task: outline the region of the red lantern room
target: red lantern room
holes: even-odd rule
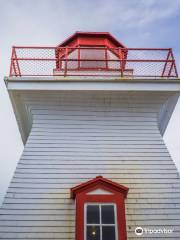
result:
[[[104,71],[107,75],[107,69],[111,75],[115,72],[122,70],[124,71],[126,61],[127,51],[124,45],[113,37],[110,33],[106,32],[77,32],[71,36],[62,43],[57,46],[56,53],[56,57],[57,59],[56,64],[56,68],[54,71],[54,75],[58,75],[64,72],[69,74],[78,75],[88,74],[87,72],[88,70],[91,75],[93,70],[97,75],[99,71],[102,75]],[[132,74],[132,70],[126,69],[127,73],[129,70]]]

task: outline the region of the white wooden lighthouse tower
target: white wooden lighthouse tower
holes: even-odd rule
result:
[[[100,240],[153,239],[180,239],[180,189],[178,173],[162,138],[175,105],[180,89],[180,82],[178,78],[174,57],[171,49],[137,49],[127,48],[108,33],[77,32],[57,47],[13,47],[10,74],[5,80],[25,147],[6,195],[0,213],[0,239],[18,239]]]

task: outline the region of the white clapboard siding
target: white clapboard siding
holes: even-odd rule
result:
[[[70,197],[70,188],[97,176],[101,175],[112,180],[129,187],[129,192],[126,201],[126,216],[128,239],[140,239],[134,233],[134,229],[138,226],[147,227],[174,227],[174,232],[170,235],[144,235],[144,239],[179,239],[180,233],[180,182],[176,168],[165,145],[159,130],[159,112],[163,105],[172,94],[168,93],[106,92],[94,92],[44,93],[38,94],[29,92],[21,95],[21,99],[31,114],[33,121],[32,127],[24,149],[0,211],[0,239],[44,239],[75,240],[75,202]]]
[[[65,162],[61,164],[57,162],[49,163],[49,161],[45,162],[46,161],[38,161],[34,160],[34,161],[29,160],[27,161],[21,161],[19,164],[17,169],[32,168],[36,168],[36,169],[40,168],[51,169],[57,168],[55,169],[62,169],[62,167],[67,170],[72,168],[72,164],[74,169],[94,169],[94,165],[96,165],[96,169],[102,168],[103,169],[115,169],[119,168],[123,170],[124,171],[128,171],[126,170],[133,171],[131,170],[139,171],[142,169],[146,168],[148,173],[148,171],[160,172],[163,172],[167,170],[171,171],[176,172],[176,170],[173,164],[166,164],[162,165],[158,164],[146,164],[145,166],[142,164],[139,165],[137,170],[137,163],[132,161],[132,162],[128,164],[126,169],[124,170],[122,160],[121,162],[117,164],[117,162],[113,164],[111,162],[111,168],[109,168],[109,162],[103,161],[103,165],[101,164],[92,163],[91,161],[85,162],[76,161],[75,163],[72,161]]]

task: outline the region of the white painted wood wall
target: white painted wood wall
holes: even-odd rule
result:
[[[140,239],[134,233],[135,227],[174,227],[174,233],[168,236],[163,235],[144,236],[144,239],[155,238],[180,239],[180,185],[177,171],[160,134],[158,124],[158,113],[164,102],[170,97],[171,93],[154,93],[102,92],[90,92],[46,93],[38,94],[32,93],[21,95],[21,100],[33,115],[33,125],[22,155],[13,178],[9,187],[0,212],[0,239],[55,239],[68,240],[75,239],[75,206],[74,201],[70,199],[70,188],[96,176],[101,175],[112,180],[129,187],[130,189],[126,203],[126,214],[128,239]]]

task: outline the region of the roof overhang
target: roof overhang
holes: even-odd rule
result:
[[[125,79],[105,79],[101,78],[97,79],[90,78],[86,80],[82,79],[76,79],[68,77],[66,79],[58,80],[54,77],[50,78],[36,77],[37,78],[23,77],[18,77],[14,78],[6,77],[5,80],[8,91],[19,90],[44,91],[48,90],[49,91],[68,90],[75,91],[77,90],[98,91],[149,91],[147,92],[153,91],[157,92],[158,91],[167,92],[165,91],[172,92],[180,92],[180,79],[129,79],[131,78]]]
[[[75,91],[93,91],[132,92],[153,92],[172,93],[172,97],[168,101],[160,114],[159,121],[159,127],[162,135],[163,135],[170,119],[175,106],[177,102],[180,91],[180,79],[150,79],[116,79],[107,80],[103,79],[91,79],[85,80],[69,78],[66,80],[58,80],[54,78],[44,78],[40,77],[32,78],[18,77],[14,78],[6,77],[5,81],[7,88],[13,107],[23,142],[26,143],[27,138],[29,134],[32,124],[32,117],[30,111],[26,105],[26,104],[22,102],[20,97],[22,93],[23,94],[32,92],[35,93],[40,94],[47,91],[52,93],[56,92]]]

